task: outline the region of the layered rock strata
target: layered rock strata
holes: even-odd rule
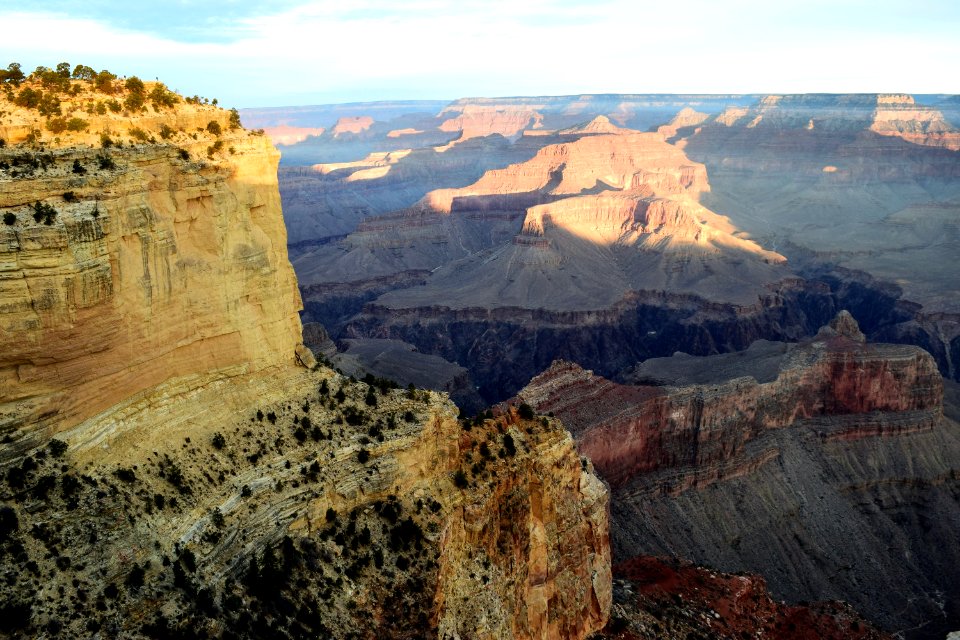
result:
[[[729,463],[748,450],[748,443],[766,431],[807,422],[825,439],[850,439],[931,429],[942,421],[943,385],[932,357],[918,348],[904,345],[867,345],[853,318],[844,311],[817,338],[802,347],[774,347],[780,360],[775,380],[759,383],[748,371],[721,384],[668,387],[619,385],[569,363],[556,363],[518,394],[520,398],[543,412],[553,412],[568,422],[582,449],[613,487],[623,487],[636,477],[668,469],[688,468],[696,471],[692,476],[670,478],[676,482],[661,488],[668,493],[676,493],[747,471]],[[651,362],[638,368],[633,374],[642,377],[657,365]]]
[[[725,574],[678,560],[641,556],[615,566],[615,605],[611,621],[600,637],[621,640],[684,640],[693,636],[726,639],[749,637],[790,638],[800,640],[890,640],[890,636],[874,628],[847,604],[840,602],[822,602],[805,605],[788,605],[771,597],[763,578],[755,575]]]
[[[555,420],[522,420],[514,413],[464,428],[454,417],[457,408],[440,395],[355,382],[326,370],[286,378],[281,389],[275,381],[255,377],[246,389],[226,380],[185,395],[170,386],[148,400],[119,406],[60,435],[67,451],[53,445],[30,451],[0,479],[4,631],[33,635],[42,631],[77,636],[96,631],[126,637],[307,635],[337,638],[368,637],[584,638],[605,625],[612,601],[606,489],[576,452],[572,438]],[[255,404],[239,407],[251,388],[260,394]],[[33,575],[50,576],[41,585]]]
[[[4,222],[0,260],[0,427],[0,634],[33,637],[371,637],[584,638],[605,625],[611,601],[607,490],[558,421],[506,412],[496,419],[460,424],[448,398],[369,376],[361,383],[320,367],[300,339],[299,298],[286,252],[276,179],[277,154],[264,137],[239,130],[235,116],[207,105],[148,107],[129,115],[129,135],[106,129],[116,118],[90,119],[86,132],[0,148]],[[198,131],[179,130],[182,119],[209,122]],[[81,80],[65,95],[96,96]],[[325,346],[325,334],[314,326],[307,339]],[[101,149],[86,145],[103,134]]]
[[[960,426],[942,410],[943,384],[930,355],[913,346],[869,344],[845,313],[812,340],[797,344],[758,342],[746,351],[702,358],[681,355],[642,362],[629,377],[644,384],[618,385],[571,365],[557,364],[518,396],[541,411],[552,411],[572,427],[578,441],[613,487],[613,542],[615,557],[625,560],[638,554],[676,555],[726,571],[751,571],[765,576],[773,594],[793,601],[831,599],[847,601],[881,628],[913,638],[929,638],[957,625],[957,550],[950,542],[960,519],[956,498],[960,493]]]
[[[230,113],[211,107],[181,104],[179,108],[130,116],[122,129],[113,117],[92,118],[87,132],[47,139],[41,148],[15,144],[0,150],[8,169],[0,171],[0,209],[9,222],[0,227],[0,412],[0,431],[9,436],[37,431],[49,436],[171,378],[190,375],[231,376],[294,366],[294,348],[300,343],[299,298],[294,275],[286,256],[286,237],[275,176],[278,155],[267,139],[230,126]],[[192,124],[215,123],[220,134],[198,136]],[[89,138],[102,134],[114,143],[99,149],[89,146]],[[145,142],[136,137],[122,145],[127,128],[153,138]]]

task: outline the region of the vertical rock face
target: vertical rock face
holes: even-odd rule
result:
[[[384,379],[360,383],[321,368],[301,341],[300,300],[287,254],[276,179],[278,155],[265,138],[239,130],[233,117],[210,106],[173,102],[181,107],[88,119],[85,131],[52,140],[44,147],[15,144],[0,151],[0,268],[0,572],[0,633],[81,637],[100,632],[111,637],[453,637],[581,640],[605,625],[611,607],[608,493],[558,421],[507,414],[463,425],[448,398],[411,389],[401,392]],[[80,104],[64,102],[65,115],[79,118],[92,91],[75,81]],[[14,108],[24,127],[9,139],[17,144],[41,122]],[[101,133],[111,142],[94,149]]]
[[[484,445],[497,449],[507,436],[489,480],[484,472],[470,483],[477,487],[464,493],[465,499],[444,533],[440,558],[440,637],[505,638],[583,638],[602,628],[609,615],[612,600],[607,515],[607,489],[593,474],[588,462],[579,458],[568,432],[544,426],[532,427],[510,414],[496,423],[507,425],[506,436],[499,436],[500,427],[488,422],[462,435],[458,443],[466,465]],[[515,441],[522,453],[510,453]],[[490,566],[495,578],[487,582]],[[527,426],[521,433],[514,426]]]
[[[867,343],[850,314],[842,313],[813,339],[797,345],[759,341],[746,351],[702,358],[682,354],[644,361],[626,377],[643,384],[617,384],[570,364],[556,363],[518,395],[541,412],[553,412],[571,428],[581,448],[612,487],[611,537],[616,561],[642,554],[679,556],[726,571],[750,571],[763,574],[776,597],[796,600],[840,599],[851,603],[874,623],[891,632],[910,630],[906,637],[933,637],[940,629],[954,628],[958,619],[956,527],[960,525],[957,460],[960,455],[960,428],[943,409],[944,385],[931,355],[914,346]]]
[[[747,367],[725,381],[671,387],[621,386],[568,363],[556,363],[518,394],[538,410],[561,415],[575,433],[582,449],[613,486],[627,485],[635,476],[659,470],[688,468],[691,476],[672,476],[668,491],[680,491],[744,471],[767,455],[750,462],[748,443],[767,430],[786,427],[802,420],[816,420],[824,438],[855,438],[878,433],[931,428],[942,419],[943,383],[931,355],[913,346],[866,345],[854,319],[844,311],[811,342],[801,347],[772,349],[780,359],[775,380],[758,382]],[[710,370],[702,359],[682,358],[668,372]],[[658,367],[653,360],[638,368],[637,374],[642,377]]]
[[[299,297],[288,257],[276,177],[278,154],[266,138],[228,127],[228,111],[182,105],[179,111],[130,118],[127,125],[145,127],[144,137],[169,126],[172,143],[147,144],[138,140],[99,150],[86,145],[89,136],[52,143],[44,149],[8,146],[2,153],[10,166],[19,158],[42,158],[42,167],[31,171],[0,170],[0,213],[15,215],[15,223],[0,226],[0,390],[0,432],[41,430],[46,436],[70,426],[130,396],[174,377],[197,374],[232,375],[294,364],[294,347],[300,342]],[[92,121],[92,128],[104,127],[122,141],[118,123]],[[200,125],[215,122],[223,133],[215,138]],[[54,215],[35,221],[37,206]],[[198,140],[185,132],[204,130]]]

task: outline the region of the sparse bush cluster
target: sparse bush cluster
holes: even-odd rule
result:
[[[425,496],[413,504],[393,496],[339,513],[331,506],[312,522],[313,534],[301,537],[257,538],[274,534],[250,528],[251,514],[263,509],[275,490],[285,492],[283,499],[315,499],[324,490],[308,483],[329,482],[334,453],[354,446],[362,480],[376,477],[380,454],[375,445],[422,410],[386,381],[321,379],[311,396],[296,402],[253,408],[240,424],[221,426],[219,431],[189,438],[134,461],[72,469],[69,444],[55,439],[4,471],[0,491],[0,568],[15,567],[13,584],[0,585],[0,633],[27,636],[140,635],[159,638],[327,637],[333,625],[354,629],[380,628],[387,637],[415,637],[431,632],[430,617],[437,572],[436,548],[426,535],[438,533],[442,504]],[[196,519],[195,533],[182,544],[148,538],[159,519],[178,518],[186,530]],[[221,580],[221,552],[224,548],[244,550],[239,569]],[[163,616],[156,602],[171,603],[178,617]],[[42,596],[41,584],[63,585],[61,592]],[[106,557],[117,570],[99,574]],[[132,553],[127,540],[147,540]],[[375,408],[364,401],[370,393],[378,400]]]

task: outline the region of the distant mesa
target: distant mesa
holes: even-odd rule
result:
[[[498,134],[510,138],[520,135],[524,130],[542,128],[543,116],[531,105],[467,105],[449,107],[440,113],[441,117],[450,116],[439,125],[440,130],[446,132],[461,132],[461,136],[457,139],[456,144],[472,138]]]
[[[374,124],[374,119],[369,116],[350,116],[348,117],[341,117],[331,129],[332,133],[335,138],[347,134],[359,134],[369,129]]]
[[[800,94],[796,95],[769,95],[764,97],[753,107],[731,106],[710,121],[730,127],[821,130],[833,132],[869,131],[886,136],[897,137],[914,144],[960,150],[960,131],[952,126],[938,109],[917,104],[912,96],[905,94]]]
[[[681,151],[666,143],[659,134],[624,131],[617,128],[618,134],[584,136],[576,141],[545,146],[529,161],[490,171],[472,185],[459,189],[442,189],[431,192],[424,198],[423,206],[449,214],[456,200],[476,196],[488,196],[539,192],[559,196],[581,195],[596,190],[630,190],[645,184],[657,194],[688,192],[695,197],[701,192],[709,189],[704,166],[691,161]]]
[[[668,138],[677,135],[679,129],[687,127],[694,127],[700,125],[710,117],[709,114],[699,112],[689,107],[684,107],[667,125],[663,125],[657,128],[657,132]]]
[[[264,132],[269,138],[274,145],[292,145],[303,141],[312,136],[318,136],[323,134],[325,129],[321,127],[300,127],[284,125],[270,127],[264,128]]]
[[[387,133],[387,138],[399,138],[403,136],[421,134],[425,132],[419,129],[411,128],[400,129],[392,130]]]

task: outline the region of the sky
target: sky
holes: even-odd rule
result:
[[[248,0],[137,2],[126,0],[42,1],[0,0],[0,67],[17,60],[27,70],[64,61],[148,79],[159,78],[182,93],[217,98],[224,106],[257,107],[407,99],[453,99],[458,97],[598,93],[740,93],[861,92],[960,93],[960,2],[954,0],[531,0],[388,0],[252,1]]]

